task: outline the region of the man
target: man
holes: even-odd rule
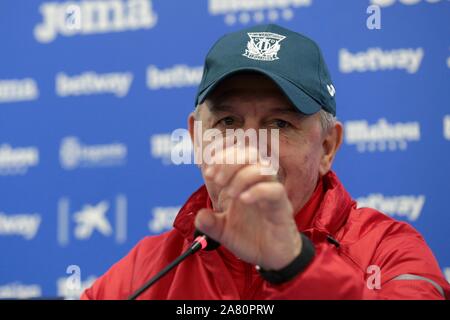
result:
[[[318,46],[310,39],[276,25],[262,25],[226,35],[215,44],[208,54],[196,102],[196,110],[189,117],[189,127],[195,148],[200,144],[194,133],[195,121],[201,121],[202,129],[216,129],[224,133],[229,129],[278,129],[277,169],[262,175],[266,163],[261,160],[250,162],[251,155],[258,155],[259,150],[238,148],[232,143],[214,154],[214,158],[224,160],[232,152],[246,152],[244,163],[201,163],[201,169],[205,184],[190,197],[179,213],[174,223],[174,229],[164,234],[145,238],[125,257],[83,293],[83,299],[125,299],[188,248],[193,241],[195,228],[222,244],[216,251],[202,251],[190,257],[142,294],[139,299],[442,299],[449,298],[449,288],[432,253],[419,233],[405,223],[398,222],[375,210],[367,208],[356,209],[356,205],[331,169],[334,158],[342,141],[343,127],[336,119],[335,90]]]

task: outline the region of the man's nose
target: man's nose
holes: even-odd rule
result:
[[[246,130],[251,129],[256,131],[257,133],[261,128],[262,130],[262,126],[259,120],[257,119],[251,118],[249,119],[245,119],[244,124],[242,129]]]

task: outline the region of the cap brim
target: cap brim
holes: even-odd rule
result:
[[[300,112],[308,115],[313,114],[321,110],[321,105],[299,87],[288,80],[265,70],[258,68],[251,68],[247,67],[245,68],[241,68],[230,71],[222,75],[211,84],[198,94],[197,104],[203,103],[206,98],[222,81],[231,76],[241,72],[250,71],[260,73],[266,76],[272,80]]]

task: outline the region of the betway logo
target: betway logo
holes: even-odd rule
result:
[[[67,170],[72,170],[78,167],[118,166],[122,165],[126,162],[127,152],[127,148],[125,144],[121,143],[116,143],[97,145],[85,145],[81,144],[77,137],[70,136],[63,139],[60,146],[60,163],[63,168]]]
[[[42,295],[42,290],[40,286],[36,284],[23,284],[16,282],[7,284],[0,286],[0,299],[25,299],[41,297]]]
[[[421,48],[414,49],[410,48],[406,49],[386,50],[382,50],[381,48],[370,48],[366,51],[353,53],[344,48],[339,50],[339,68],[342,73],[360,72],[394,70],[404,70],[408,73],[413,74],[417,72],[419,68],[424,55],[424,50]]]
[[[246,24],[250,22],[258,23],[269,22],[274,22],[280,19],[287,21],[292,19],[294,15],[292,8],[311,6],[313,0],[248,0],[244,1],[240,0],[208,0],[208,10],[210,15],[224,15],[224,20],[226,24],[233,25],[237,23]]]
[[[43,19],[42,23],[36,26],[34,30],[34,35],[37,41],[43,43],[48,43],[52,41],[59,35],[66,37],[77,35],[102,34],[110,32],[121,32],[130,30],[149,29],[155,26],[157,22],[157,17],[152,8],[152,0],[103,0],[105,1],[53,2],[46,2],[41,5],[40,9]]]
[[[203,71],[203,66],[195,67],[189,67],[188,65],[184,65],[180,64],[169,68],[163,69],[158,69],[155,65],[150,65],[147,69],[147,87],[152,90],[173,88],[188,87],[197,86],[200,82],[202,77]]]
[[[58,73],[55,80],[56,92],[57,95],[62,97],[73,96],[99,94],[113,94],[119,97],[125,97],[128,93],[133,78],[133,74],[129,72],[123,73],[113,73],[99,74],[89,71],[81,74],[70,77],[64,73]]]
[[[157,234],[161,233],[168,230],[172,228],[173,222],[181,207],[178,206],[174,207],[155,207],[152,211],[152,216],[148,224],[150,232]]]
[[[370,194],[366,197],[356,198],[359,208],[363,207],[367,207],[375,209],[384,213],[390,216],[404,217],[410,221],[413,222],[417,220],[421,213],[425,202],[425,195],[419,195],[415,196],[413,195],[391,196],[385,196],[381,194]]]
[[[432,4],[440,2],[442,1],[441,0],[400,0],[371,0],[371,4],[377,5],[381,7],[386,7],[391,6],[397,3],[405,5],[416,5],[422,2],[428,3]],[[446,0],[442,0],[443,1],[447,1]]]
[[[444,138],[448,140],[450,140],[450,115],[445,115],[443,119],[443,126]]]
[[[0,211],[0,236],[21,236],[28,240],[32,240],[36,235],[41,222],[41,217],[38,213],[30,214],[6,214]]]
[[[27,78],[23,79],[18,79],[0,80],[0,103],[4,103],[13,102],[34,100],[38,98],[39,94],[38,87],[35,80],[31,78]]]
[[[28,169],[33,166],[37,166],[39,162],[39,150],[35,147],[27,147],[13,148],[8,144],[0,145],[0,175],[6,175],[23,174],[27,173]]]
[[[378,120],[378,122],[370,126],[366,120],[348,121],[345,124],[345,142],[350,145],[356,145],[358,152],[363,152],[367,151],[371,152],[378,151],[383,152],[385,151],[406,150],[409,142],[420,141],[420,126],[419,122],[400,123],[390,123],[385,119],[383,118]]]

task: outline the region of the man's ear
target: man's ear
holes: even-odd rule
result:
[[[193,112],[191,112],[188,117],[188,129],[191,139],[191,140],[194,145],[194,131],[195,113]]]
[[[199,113],[195,111],[191,113],[190,112],[188,119],[188,129],[190,136],[192,144],[194,155],[195,163],[199,163],[199,160],[201,164],[201,158],[202,154],[202,150],[199,150],[199,145],[201,149],[201,141],[198,140],[203,138],[201,137],[200,137],[198,131],[196,134],[195,126],[195,122],[200,120],[197,119],[198,114]],[[198,164],[196,165],[200,167],[200,165]]]
[[[343,137],[343,131],[344,129],[342,123],[337,121],[333,127],[326,133],[322,143],[323,153],[320,164],[319,171],[321,176],[326,174],[331,168],[333,161],[338,150],[342,143]]]

